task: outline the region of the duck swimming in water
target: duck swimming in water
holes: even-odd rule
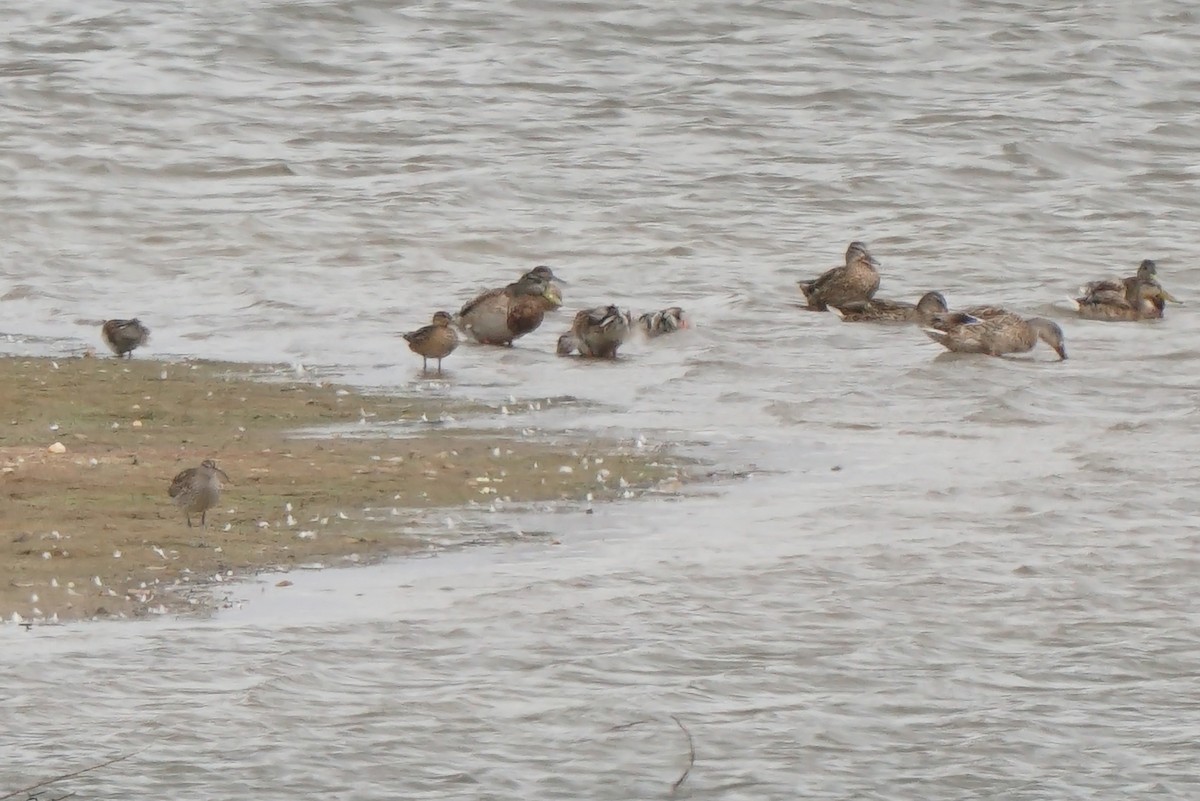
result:
[[[630,313],[621,311],[615,304],[582,310],[577,312],[570,331],[559,338],[557,348],[558,355],[569,355],[578,351],[581,356],[587,357],[611,359],[616,358],[618,349],[629,336],[634,325]]]
[[[871,300],[880,285],[879,264],[868,251],[864,243],[855,240],[847,247],[844,265],[830,269],[814,280],[798,282],[800,290],[805,298],[808,310],[825,311],[830,306],[841,308]]]
[[[944,296],[939,292],[931,291],[924,294],[916,304],[906,302],[875,298],[843,307],[830,305],[830,309],[847,322],[914,323],[927,324],[933,314],[947,312],[948,308]]]
[[[930,338],[952,352],[985,354],[996,356],[1029,352],[1040,339],[1053,348],[1062,361],[1066,359],[1065,338],[1061,328],[1053,321],[1043,318],[1025,318],[998,307],[980,306],[961,311],[933,315],[928,326],[923,329]]]
[[[1149,319],[1161,319],[1164,315],[1166,301],[1173,298],[1153,279],[1143,280],[1135,277],[1132,281],[1124,285],[1123,291],[1116,291],[1124,282],[1085,294],[1073,300],[1080,318],[1105,321],[1135,321]],[[1096,284],[1111,282],[1092,282]]]
[[[675,332],[682,329],[688,328],[689,324],[681,307],[676,306],[653,312],[646,313],[639,316],[634,324],[648,339]]]

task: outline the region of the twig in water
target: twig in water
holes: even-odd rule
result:
[[[29,786],[21,788],[0,796],[0,801],[7,801],[21,794],[28,794],[30,791],[82,775],[125,760],[140,753],[147,749],[143,748],[133,752],[69,773],[50,778]],[[62,797],[63,799],[74,793]]]
[[[672,786],[672,793],[676,792],[687,778],[695,762],[696,755],[693,737],[687,727],[682,723],[678,717],[672,714],[671,717],[685,735],[687,739],[689,750],[689,763],[680,776]]]
[[[684,734],[687,740],[689,751],[689,763],[677,780],[672,784],[671,791],[673,795],[688,777],[695,762],[696,755],[693,737],[687,728],[676,715],[672,714],[671,718]],[[648,718],[610,727],[609,732],[623,731],[651,722]],[[0,801],[5,801],[1,797]]]

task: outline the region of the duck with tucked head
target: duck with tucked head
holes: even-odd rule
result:
[[[948,308],[944,296],[939,292],[931,291],[924,294],[915,304],[906,302],[875,298],[871,300],[840,307],[830,305],[830,309],[840,316],[844,322],[912,323],[927,324],[934,314],[947,312]]]
[[[929,325],[923,329],[930,338],[952,352],[985,354],[995,356],[1030,352],[1039,339],[1054,349],[1062,361],[1067,358],[1063,331],[1055,322],[1044,318],[1025,318],[999,307],[979,306],[960,312],[951,312],[932,315]]]
[[[1103,321],[1135,321],[1149,319],[1161,319],[1164,315],[1166,300],[1175,300],[1152,278],[1145,280],[1135,277],[1119,293],[1115,287],[1090,292],[1073,300],[1080,318]]]
[[[133,350],[147,342],[150,334],[149,329],[136,318],[127,320],[115,319],[105,321],[102,326],[102,337],[104,341],[117,357],[131,358]]]
[[[402,335],[409,344],[410,350],[423,357],[423,372],[427,370],[428,359],[433,358],[437,360],[437,374],[442,375],[442,359],[451,354],[458,345],[458,337],[452,325],[452,317],[448,312],[438,311],[433,315],[431,324]]]
[[[830,269],[814,280],[799,282],[799,287],[806,300],[808,310],[825,311],[831,305],[839,308],[871,300],[880,285],[879,264],[868,251],[864,243],[855,240],[847,248],[844,265]]]
[[[562,305],[562,295],[555,282],[559,280],[548,267],[539,266],[508,286],[487,291],[463,306],[458,315],[457,322],[460,330],[482,344],[510,346],[514,340],[537,329],[542,323],[545,313]]]
[[[570,331],[559,338],[557,348],[558,355],[568,355],[577,351],[583,357],[612,359],[616,358],[618,349],[625,341],[634,327],[630,313],[621,311],[615,304],[577,311]]]
[[[688,328],[689,324],[681,307],[675,306],[656,311],[643,314],[638,317],[635,325],[648,339],[671,333]]]

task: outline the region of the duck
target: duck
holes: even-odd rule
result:
[[[875,298],[843,307],[830,306],[830,309],[847,322],[914,323],[924,324],[929,322],[933,314],[947,312],[948,308],[945,298],[940,292],[930,291],[921,296],[916,304],[906,302]]]
[[[151,331],[137,318],[127,320],[121,319],[114,319],[108,320],[103,323],[101,332],[103,340],[117,357],[132,358],[132,351],[147,342]]]
[[[560,336],[557,345],[557,354],[565,356],[577,352],[583,357],[612,359],[616,358],[618,349],[628,337],[634,327],[632,316],[615,305],[609,305],[580,310],[576,314],[570,331]]]
[[[865,244],[854,240],[847,248],[844,265],[830,269],[814,280],[797,282],[810,311],[826,311],[830,305],[839,308],[871,300],[880,285],[879,264],[869,252]]]
[[[408,343],[411,351],[423,357],[423,372],[426,372],[428,359],[433,358],[437,360],[437,374],[442,375],[442,359],[451,354],[458,345],[458,335],[452,326],[453,318],[447,311],[437,311],[432,317],[431,324],[402,335]]]
[[[1123,292],[1110,287],[1088,293],[1073,299],[1078,315],[1084,319],[1104,321],[1135,321],[1147,319],[1161,319],[1164,315],[1166,299],[1174,299],[1152,278],[1145,280],[1135,277],[1132,281],[1124,285]],[[1123,285],[1113,282],[1116,287]]]
[[[206,459],[197,467],[187,468],[176,475],[168,489],[168,494],[178,508],[184,512],[188,528],[192,527],[191,514],[199,513],[201,527],[206,529],[206,512],[219,502],[222,486],[222,480],[229,482],[229,476],[211,459]]]
[[[932,315],[928,326],[922,328],[930,338],[952,352],[985,354],[997,356],[1030,352],[1040,339],[1056,351],[1061,361],[1067,359],[1064,333],[1058,324],[1045,318],[1025,318],[1000,307],[978,306],[959,312],[951,312]]]
[[[1117,293],[1122,299],[1135,281],[1148,282],[1157,281],[1157,268],[1154,260],[1146,259],[1140,263],[1135,275],[1119,279],[1104,279],[1088,282],[1080,287],[1079,291],[1082,296],[1087,297],[1104,292]]]
[[[546,312],[559,308],[562,304],[562,295],[556,284],[558,280],[549,267],[537,267],[507,286],[484,292],[463,306],[456,319],[459,329],[480,344],[511,346],[514,340],[537,329],[543,321]]]
[[[674,306],[660,310],[639,315],[635,323],[635,327],[648,338],[653,338],[688,328],[689,324],[681,307]]]

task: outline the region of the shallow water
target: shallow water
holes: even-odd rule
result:
[[[0,791],[144,747],[144,753],[70,783],[86,798],[664,798],[688,761],[676,714],[694,737],[697,762],[677,795],[695,798],[1195,798],[1197,636],[1197,326],[1190,302],[1156,324],[1075,322],[1057,306],[1078,284],[1155,258],[1168,289],[1189,302],[1200,294],[1189,260],[1200,233],[1198,15],[1188,3],[913,3],[883,12],[824,3],[514,3],[100,4],[41,3],[10,10],[0,58],[6,113],[0,117],[0,327],[8,353],[63,353],[96,344],[100,319],[138,315],[154,329],[149,353],[302,363],[369,385],[496,400],[572,395],[588,402],[521,416],[523,425],[687,444],[721,469],[755,469],[753,478],[692,497],[540,514],[460,515],[462,524],[545,533],[361,570],[297,574],[295,587],[251,586],[215,621],[0,630],[4,725],[0,730]],[[677,338],[632,346],[618,365],[590,365],[552,355],[566,312],[507,352],[464,346],[448,360],[446,381],[427,381],[397,335],[542,261],[568,278],[567,309],[610,301],[641,311],[682,303],[697,325]],[[911,298],[936,287],[956,306],[988,301],[1061,319],[1071,359],[948,357],[916,330],[847,325],[796,309],[795,281],[837,263],[849,240],[863,238],[884,265],[883,296]]]

